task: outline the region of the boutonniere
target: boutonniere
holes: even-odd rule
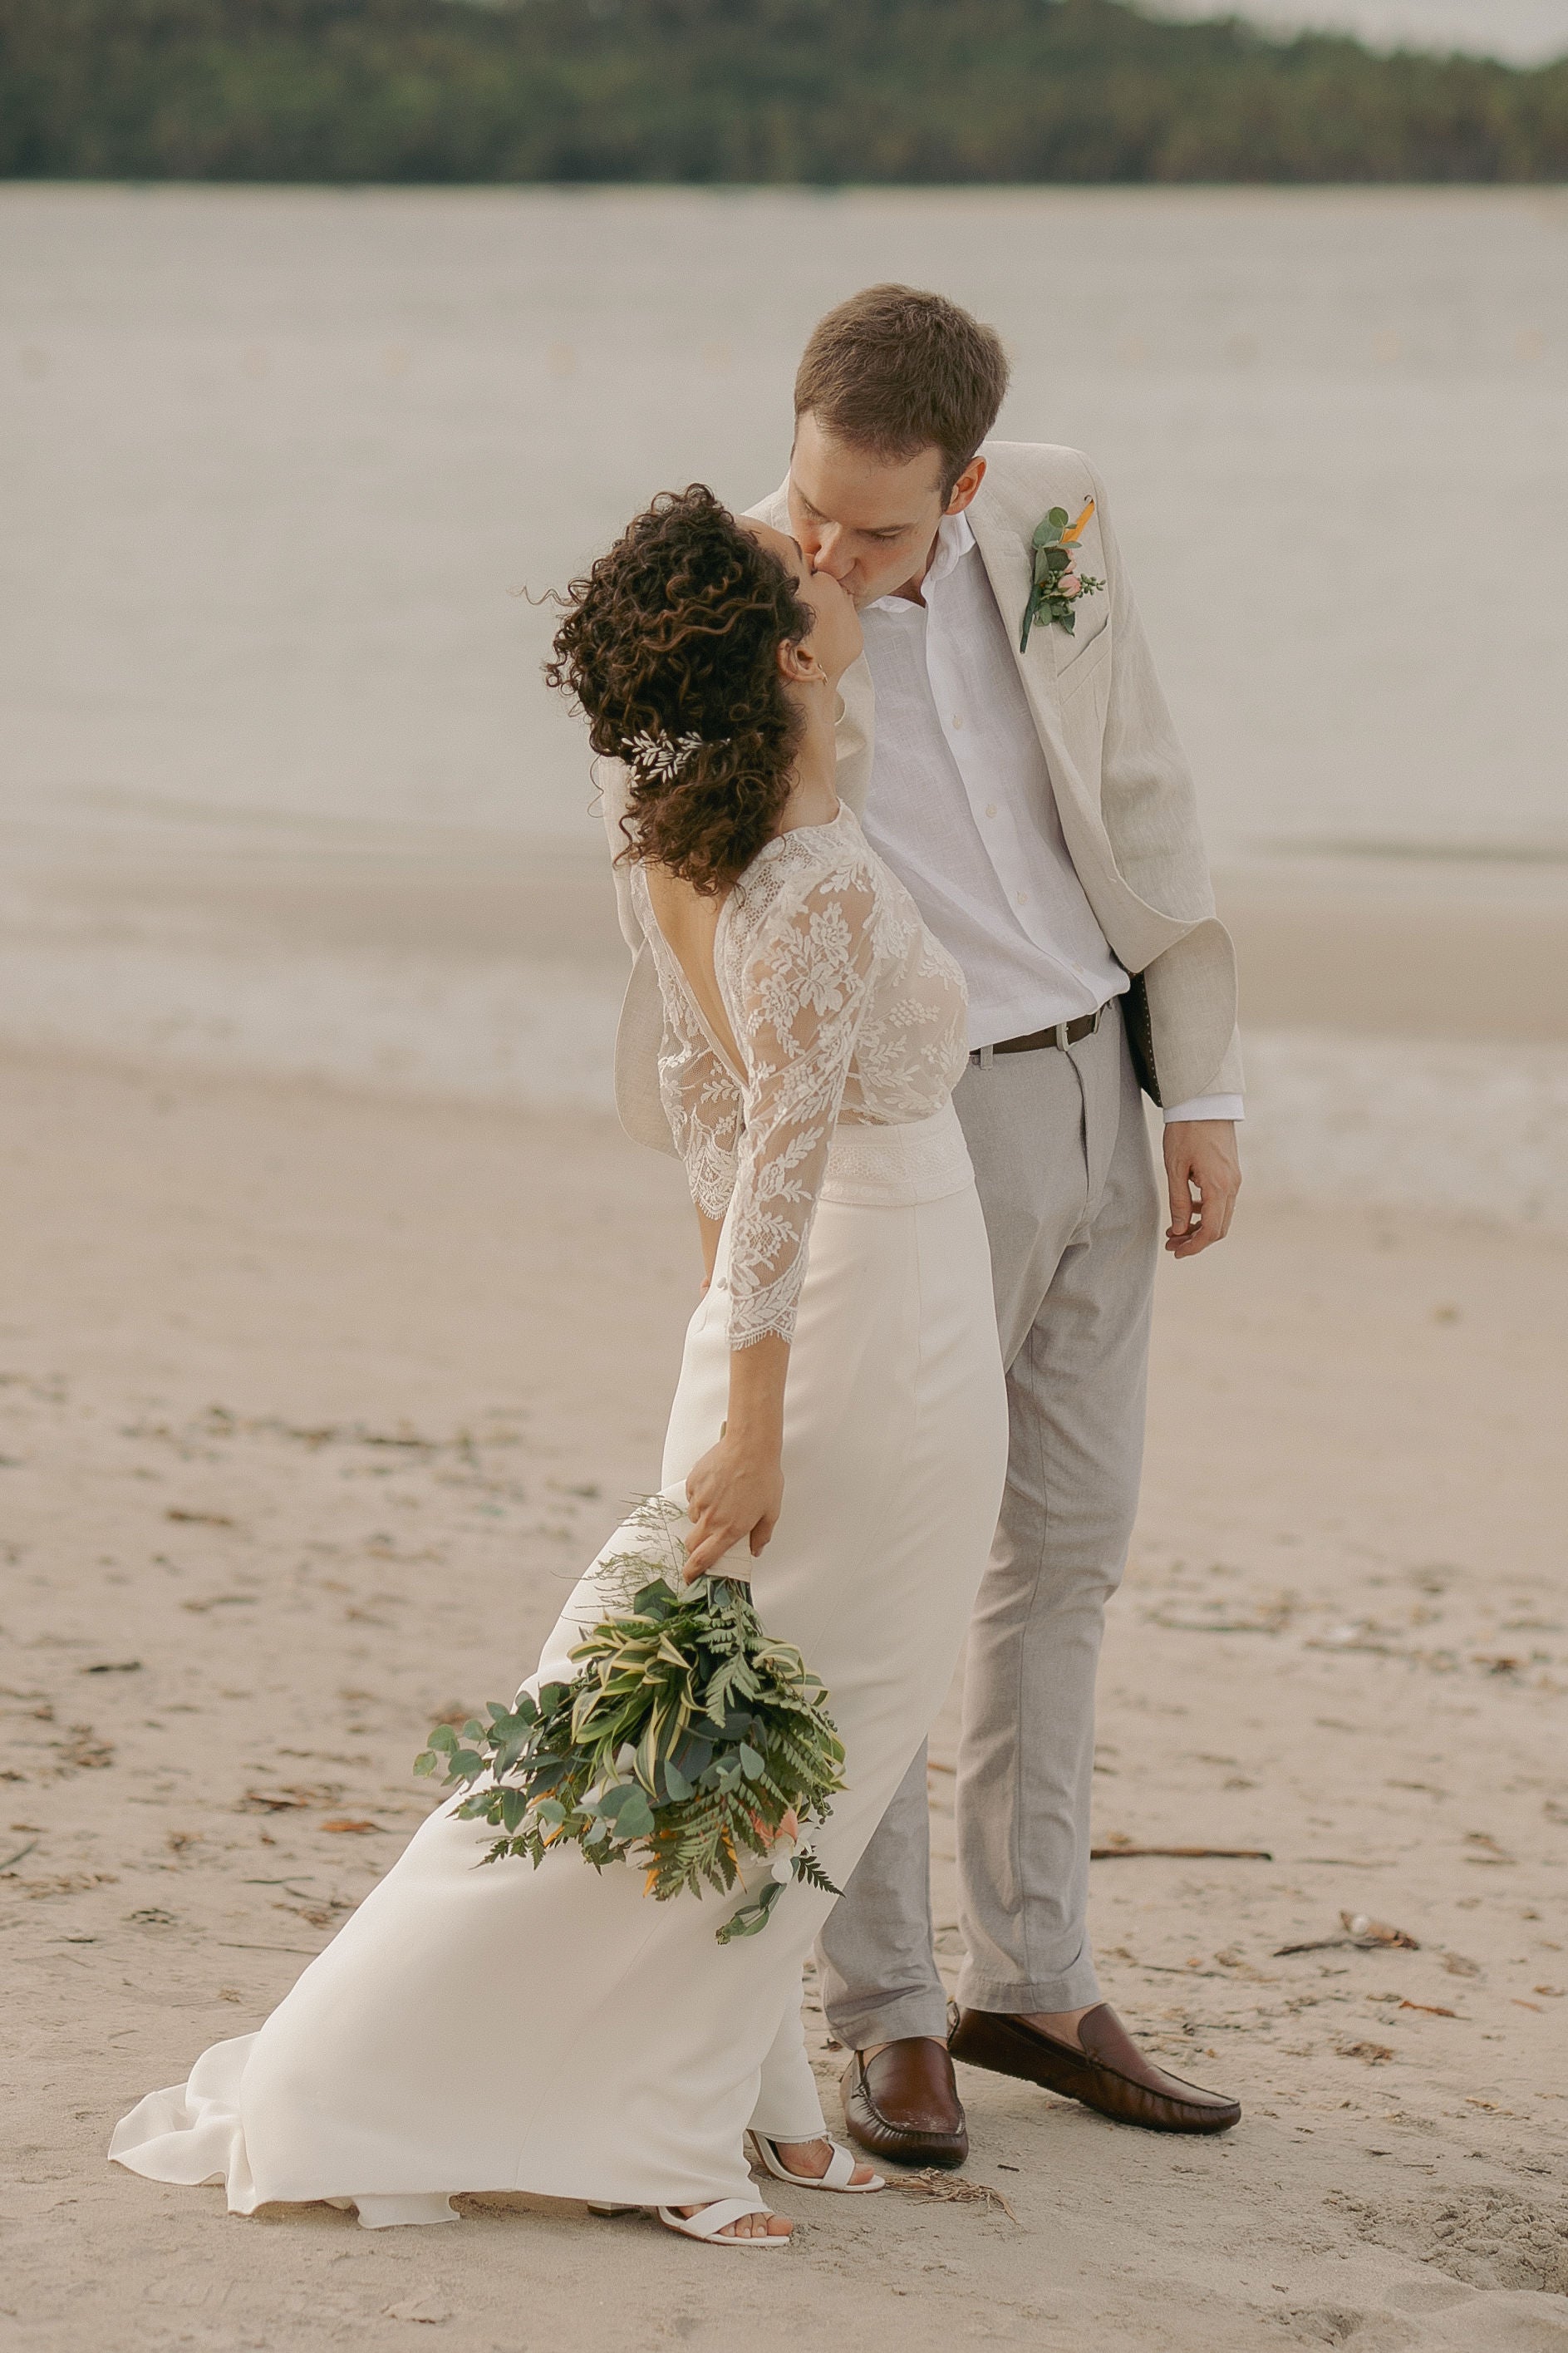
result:
[[[1070,635],[1075,631],[1076,604],[1083,596],[1098,592],[1106,584],[1079,571],[1078,559],[1080,536],[1096,510],[1092,497],[1070,526],[1067,510],[1055,506],[1032,534],[1033,578],[1022,621],[1020,653],[1026,649],[1033,623],[1058,624]]]

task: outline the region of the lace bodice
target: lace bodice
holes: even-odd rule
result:
[[[959,965],[926,929],[908,892],[869,848],[853,814],[845,807],[829,824],[795,829],[768,842],[738,880],[721,911],[714,944],[716,982],[745,1067],[736,1070],[710,1030],[676,957],[658,927],[642,869],[631,867],[633,902],[655,958],[665,1013],[659,1062],[661,1098],[698,1206],[717,1219],[731,1207],[729,1341],[741,1347],[772,1334],[791,1338],[813,1216],[837,1123],[892,1125],[923,1119],[941,1108],[966,1062],[965,987]]]

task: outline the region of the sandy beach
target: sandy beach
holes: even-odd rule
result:
[[[146,2088],[180,2079],[206,2042],[254,2026],[395,1854],[430,1799],[408,1766],[432,1715],[510,1693],[571,1577],[653,1470],[696,1262],[679,1171],[627,1145],[607,1119],[16,1054],[8,1060],[0,1452],[5,1550],[0,1904],[13,2079],[0,2341],[22,2349],[394,2346],[424,2326],[495,2353],[733,2343],[738,2309],[753,2345],[1021,2346],[1154,2353],[1353,2342],[1358,2348],[1568,2347],[1568,1936],[1562,1902],[1568,1855],[1568,1608],[1550,1469],[1563,1422],[1568,1250],[1550,1237],[1418,1217],[1255,1202],[1223,1251],[1162,1275],[1146,1502],[1103,1670],[1093,1926],[1109,1997],[1169,2065],[1240,2094],[1245,2124],[1215,2145],[1129,2133],[1030,2088],[965,2070],[975,2148],[954,2200],[907,2182],[866,2206],[778,2193],[806,2227],[764,2301],[717,2255],[541,2200],[473,2200],[460,2231],[372,2235],[327,2208],[229,2220],[219,2191],[155,2188],[106,2165],[111,2123]],[[942,1949],[952,1956],[951,1705],[933,1744],[933,1833]],[[806,1984],[816,2048],[835,2114],[838,2067]],[[1260,1850],[1237,1860],[1139,1855],[1151,1845]],[[1348,1941],[1345,1915],[1411,1939]],[[452,2000],[484,2001],[453,1953]]]
[[[1560,1509],[1568,1290],[1568,837],[1563,818],[1561,190],[555,191],[61,188],[5,190],[0,269],[16,363],[0,375],[12,627],[0,651],[7,738],[0,845],[0,1915],[8,2126],[0,2152],[0,2347],[7,2353],[374,2353],[441,2331],[476,2353],[652,2353],[668,2345],[910,2353],[1251,2353],[1278,2345],[1568,2353],[1568,1611]],[[410,1767],[431,1722],[510,1694],[577,1570],[654,1475],[698,1261],[681,1172],[626,1142],[609,1113],[609,1052],[626,969],[581,736],[538,684],[553,584],[570,579],[658,485],[704,478],[742,504],[780,478],[800,343],[827,301],[883,277],[940,284],[1005,327],[1017,368],[1004,433],[1082,444],[1104,467],[1201,799],[1242,976],[1247,1191],[1226,1249],[1161,1274],[1144,1508],[1102,1667],[1092,1925],[1108,1998],[1173,2071],[1238,2094],[1246,2121],[1215,2144],[1131,2133],[1023,2085],[965,2071],[974,2151],[965,2175],[855,2204],[777,2190],[805,2228],[764,2284],[652,2228],[531,2200],[470,2199],[460,2231],[368,2233],[327,2207],[231,2221],[217,2190],[160,2189],[107,2165],[112,2123],[217,2039],[253,2029],[392,1861],[432,1799]],[[1485,596],[1454,608],[1454,453],[1476,448],[1484,417]],[[956,1971],[950,1700],[930,1775],[941,1947]],[[804,2000],[833,2116],[838,2070],[808,1978]],[[484,2003],[455,1951],[448,2000]]]

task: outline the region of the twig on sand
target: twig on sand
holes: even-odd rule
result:
[[[1196,1845],[1143,1845],[1117,1841],[1106,1846],[1090,1848],[1091,1860],[1155,1857],[1181,1859],[1274,1860],[1271,1851],[1253,1849],[1234,1849]]]
[[[1276,1957],[1321,1950],[1348,1947],[1361,1950],[1420,1949],[1417,1940],[1397,1926],[1347,1911],[1340,1913],[1343,1934],[1274,1949]]]
[[[1289,1601],[1260,1605],[1253,1615],[1203,1618],[1170,1616],[1158,1608],[1147,1612],[1149,1621],[1166,1630],[1215,1634],[1276,1634],[1285,1630],[1294,1613]]]
[[[219,1939],[218,1944],[226,1949],[289,1954],[313,1958],[319,1957],[320,1948],[305,1948],[287,1947],[267,1943],[256,1943]]]
[[[890,2187],[942,2202],[961,2202],[999,2207],[1016,2225],[1019,2220],[1004,2192],[991,2185],[959,2178],[929,2167],[912,2174],[889,2176]]]
[[[35,1851],[38,1843],[37,1839],[33,1839],[0,1864],[0,1871],[7,1871]]]

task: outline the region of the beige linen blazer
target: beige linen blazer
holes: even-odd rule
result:
[[[1032,532],[1054,505],[1076,515],[1089,496],[1097,508],[1082,541],[1083,567],[1108,586],[1078,607],[1076,634],[1037,623],[1018,663],[1071,856],[1089,901],[1118,959],[1138,977],[1157,1099],[1168,1104],[1242,1090],[1234,947],[1215,912],[1191,774],[1176,737],[1109,520],[1103,482],[1083,454],[1064,447],[991,441],[984,446],[987,471],[968,514],[1015,650],[1032,573]],[[620,923],[635,960],[615,1047],[616,1101],[623,1125],[634,1139],[669,1153],[674,1147],[660,1100],[658,1068],[663,1014],[652,956],[632,907],[625,868],[616,868]],[[871,767],[875,694],[864,656],[841,681],[837,738],[839,797],[862,815]],[[604,816],[613,852],[624,848],[625,769],[605,763]],[[750,513],[787,532],[787,501],[784,487]]]

